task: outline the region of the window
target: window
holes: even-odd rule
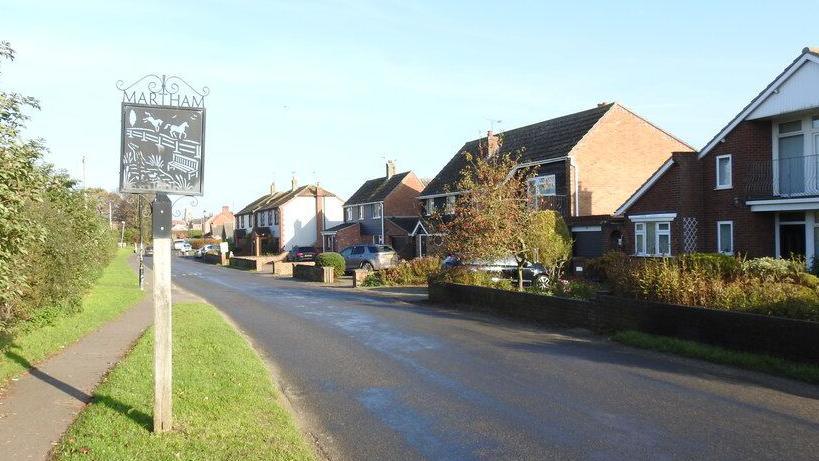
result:
[[[353,210],[352,207],[348,207],[345,209],[346,213],[346,221],[348,221],[348,222],[353,220],[352,214]]]
[[[721,155],[716,157],[716,189],[730,189],[732,186],[732,157],[729,153],[728,155]]]
[[[364,253],[365,246],[356,246],[352,248],[351,253],[353,255],[359,255]]]
[[[718,232],[717,243],[718,253],[733,254],[733,221],[719,221],[717,224]]]
[[[671,254],[670,243],[670,222],[637,222],[635,225],[635,254],[641,256],[665,256]]]
[[[426,201],[425,211],[425,215],[429,216],[430,215],[434,212],[435,207],[434,198],[427,198]]]
[[[377,203],[372,205],[373,209],[373,218],[381,218],[381,213],[382,205],[381,203]]]
[[[554,174],[535,177],[528,180],[528,190],[530,197],[552,196],[556,195],[556,178]]]
[[[279,223],[279,210],[278,208],[274,210],[273,211],[273,215],[274,225],[278,225]]]
[[[446,197],[445,214],[449,215],[454,214],[455,208],[456,197],[453,195],[451,195]]]
[[[364,218],[364,207],[363,205],[359,205],[358,210],[358,218],[359,220],[363,220]]]

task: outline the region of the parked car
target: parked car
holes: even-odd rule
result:
[[[315,261],[316,257],[319,252],[315,247],[309,246],[295,246],[286,254],[286,261],[291,262],[296,262]]]
[[[458,257],[450,255],[445,258],[442,262],[442,267],[449,268],[460,266],[464,266],[471,270],[487,272],[495,275],[497,280],[504,279],[508,279],[515,283],[518,281],[518,275],[517,264],[514,258],[507,258],[490,261],[461,261]],[[524,285],[541,284],[545,284],[548,277],[548,271],[542,264],[527,262],[523,268],[523,279]]]
[[[351,270],[360,268],[370,270],[378,270],[395,266],[400,259],[394,249],[387,245],[366,245],[365,244],[349,246],[339,253],[345,258],[345,266],[347,270]]]
[[[149,245],[145,247],[143,252],[143,256],[153,256],[154,252],[153,247],[152,245]]]
[[[204,255],[209,253],[213,251],[214,249],[218,249],[218,245],[212,244],[205,244],[194,252],[194,256],[197,258],[203,258]]]
[[[183,240],[175,240],[172,247],[174,251],[175,250],[181,253],[187,254],[188,252],[192,251],[192,247],[191,246],[187,241]]]

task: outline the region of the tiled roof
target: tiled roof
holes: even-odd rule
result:
[[[410,172],[409,171],[397,174],[389,178],[383,177],[367,180],[362,185],[347,201],[344,205],[353,205],[383,201],[403,180]]]
[[[519,163],[544,160],[566,156],[583,137],[614,104],[610,103],[591,109],[506,131],[502,135],[502,145],[499,154],[520,152]],[[486,137],[467,142],[429,184],[422,192],[421,196],[447,193],[446,186],[453,188],[460,178],[460,173],[466,165],[465,153],[479,154],[479,145],[486,146]]]
[[[359,223],[355,222],[345,222],[332,227],[328,228],[321,232],[335,232],[346,228],[352,226],[359,225]]]
[[[305,185],[292,190],[281,191],[273,194],[267,194],[260,197],[255,200],[236,213],[236,215],[252,213],[258,211],[276,208],[286,203],[297,196],[315,196],[317,192],[325,196],[335,196],[335,195],[314,185]]]

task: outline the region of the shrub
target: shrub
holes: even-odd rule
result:
[[[345,274],[345,262],[344,258],[341,254],[334,252],[323,252],[316,256],[316,265],[323,267],[332,267],[334,270],[334,274],[337,278]]]
[[[816,289],[819,285],[819,277],[813,274],[807,273],[799,273],[799,284],[812,289]]]
[[[423,257],[400,262],[393,267],[384,269],[368,276],[364,282],[364,286],[380,286],[384,285],[391,286],[422,285],[426,285],[429,278],[440,272],[441,260],[436,257]]]
[[[734,278],[742,272],[742,262],[739,258],[730,255],[715,253],[692,253],[680,255],[674,258],[684,271],[688,272],[693,271],[700,271],[712,276],[726,278]]]
[[[222,241],[217,239],[209,238],[197,238],[195,239],[189,239],[188,242],[193,250],[197,250],[207,244],[218,244]]]
[[[504,279],[499,279],[487,272],[474,270],[462,266],[458,266],[441,272],[432,278],[440,282],[467,285],[479,286],[510,290],[512,289],[512,284],[510,280]]]
[[[558,280],[553,286],[547,287],[539,286],[535,285],[528,288],[527,291],[531,293],[548,296],[557,296],[588,300],[594,297],[597,289],[597,285],[581,280]]]
[[[805,262],[798,259],[780,259],[769,257],[763,257],[745,261],[742,265],[742,270],[747,275],[756,277],[766,281],[798,281],[799,275],[805,272]]]

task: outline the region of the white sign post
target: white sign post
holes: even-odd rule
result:
[[[171,229],[172,221],[171,217],[172,205],[166,194],[158,193],[152,205],[152,225],[154,250],[153,285],[154,317],[154,387],[155,391],[154,412],[154,431],[158,433],[169,431],[172,427],[172,310],[171,287],[171,264],[172,248]]]

